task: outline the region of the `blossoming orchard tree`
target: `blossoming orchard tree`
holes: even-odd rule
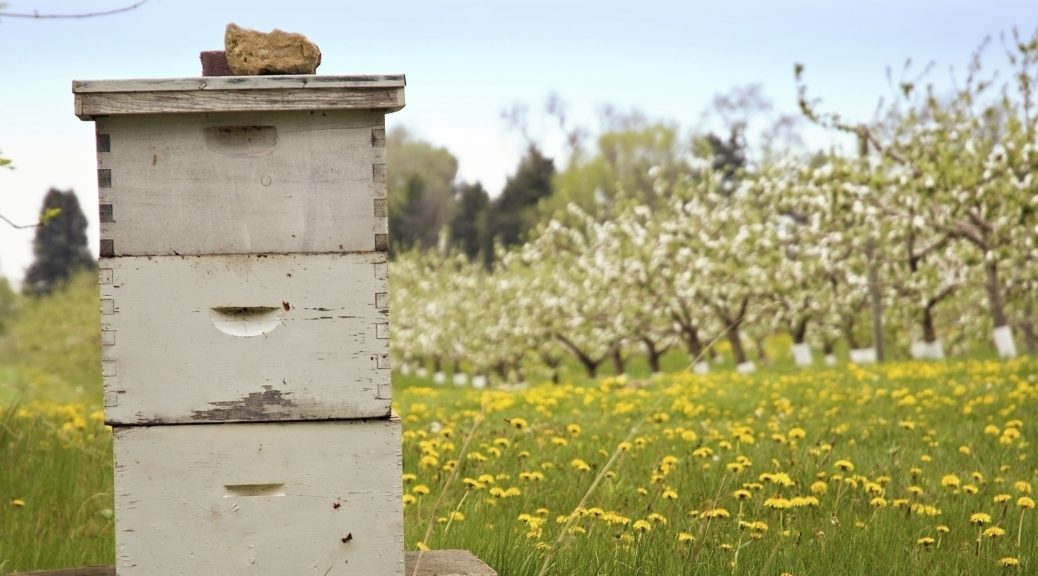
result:
[[[1016,230],[1034,228],[1038,185],[1033,175],[1038,163],[1033,89],[1038,81],[1038,31],[1027,40],[1014,33],[1008,49],[1009,64],[1013,69],[1013,80],[995,91],[996,85],[982,76],[981,49],[974,57],[963,85],[948,98],[942,98],[932,85],[919,90],[914,82],[902,82],[900,104],[890,112],[894,119],[892,130],[877,124],[847,124],[836,115],[821,115],[815,111],[815,103],[807,101],[805,88],[801,84],[801,105],[807,116],[838,129],[852,131],[902,171],[901,185],[912,192],[908,204],[887,204],[884,215],[899,222],[922,222],[919,228],[930,227],[940,244],[942,234],[973,248],[977,257],[966,256],[965,265],[981,268],[995,344],[1001,357],[1014,357],[1017,353],[1007,311],[1006,276],[1012,274],[1013,253],[1027,246],[1020,242]]]
[[[568,355],[591,377],[608,361],[622,374],[632,353],[644,355],[651,370],[660,371],[663,353],[680,345],[700,372],[711,342],[724,338],[739,369],[748,372],[764,356],[766,340],[777,333],[790,335],[796,364],[811,364],[813,345],[833,364],[839,340],[850,349],[852,362],[881,361],[889,342],[891,354],[936,360],[988,344],[990,333],[999,356],[1017,355],[1013,331],[1023,334],[1028,352],[1038,349],[1038,266],[1038,124],[1032,100],[1038,66],[1038,34],[1026,40],[1014,35],[1008,51],[1014,76],[1002,86],[983,79],[978,55],[964,82],[949,95],[912,81],[900,85],[900,97],[877,121],[855,124],[819,111],[801,83],[801,105],[807,116],[826,126],[851,133],[860,145],[856,155],[834,150],[807,155],[789,149],[734,167],[691,157],[694,146],[680,146],[674,128],[648,130],[637,124],[632,137],[610,135],[624,146],[601,147],[608,158],[584,158],[574,173],[561,174],[567,197],[581,202],[558,205],[523,245],[499,250],[492,271],[450,253],[443,241],[437,251],[400,253],[393,265],[396,350],[405,364],[422,363],[445,380],[444,369],[475,374],[473,381],[524,379],[524,367],[532,363],[548,368],[556,381]],[[599,195],[603,176],[612,173],[625,175]],[[638,158],[661,159],[665,166],[648,166]],[[590,170],[596,166],[622,166],[626,171]],[[562,197],[542,203],[546,211]]]

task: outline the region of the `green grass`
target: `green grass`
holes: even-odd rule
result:
[[[975,359],[941,364],[897,363],[880,367],[798,371],[778,355],[784,343],[774,342],[774,364],[752,377],[736,376],[722,366],[707,378],[677,374],[649,379],[643,359],[632,359],[627,379],[587,380],[577,366],[567,363],[564,385],[539,384],[517,391],[479,391],[394,375],[395,407],[404,420],[405,493],[413,499],[405,508],[406,545],[472,549],[503,575],[535,576],[551,553],[550,574],[794,574],[1026,574],[1038,572],[1038,510],[1027,511],[1019,534],[1022,487],[1038,487],[1038,454],[1034,442],[1038,412],[1038,364],[1028,359],[1005,363]],[[114,562],[111,435],[99,420],[100,390],[97,298],[93,277],[84,274],[51,298],[23,302],[18,317],[0,341],[0,573]],[[819,504],[780,511],[764,506],[768,498],[815,495]],[[1006,534],[976,541],[981,529],[968,522],[975,512],[986,512]],[[590,486],[623,440],[632,441],[593,491]],[[688,359],[678,350],[663,359],[668,370],[681,371]],[[786,472],[795,485],[783,486],[762,480],[762,473]],[[767,532],[739,528],[739,520],[766,522]],[[729,518],[703,519],[703,511],[725,508]],[[957,490],[941,484],[952,473],[960,479]],[[742,503],[732,494],[744,486],[752,496]],[[1018,559],[1020,567],[999,567],[1003,557]],[[854,464],[854,471],[841,471],[835,464],[842,459]],[[461,445],[471,429],[474,437],[464,454]],[[824,494],[810,491],[816,481],[826,486]],[[1000,493],[1012,496],[1008,503],[993,502]],[[635,530],[637,521],[647,521],[650,531]],[[546,376],[531,371],[529,381],[540,382]],[[512,497],[491,491],[519,489]],[[732,468],[741,455],[749,465]],[[537,481],[523,472],[544,474]],[[881,494],[887,506],[872,502]],[[683,532],[695,540],[678,541]]]
[[[113,563],[114,556],[111,436],[100,421],[82,406],[33,405],[20,408],[9,408],[0,413],[0,485],[0,574],[19,570],[57,568]]]
[[[1002,557],[1020,561],[1019,573],[1034,573],[1038,559],[1038,511],[1020,509],[1015,501],[1038,485],[1033,417],[1038,411],[1035,364],[970,361],[938,365],[903,363],[874,368],[756,375],[671,376],[629,385],[614,381],[598,386],[537,386],[525,391],[479,393],[447,387],[403,389],[397,397],[405,422],[405,465],[411,502],[406,507],[406,545],[471,549],[504,574],[535,576],[553,549],[550,574],[791,574],[1003,574]],[[971,514],[988,512],[1005,535],[985,538],[977,550],[979,528],[970,524]],[[765,504],[771,497],[815,496],[819,503],[780,511]],[[631,443],[593,492],[589,488],[618,445],[630,436]],[[787,473],[794,485],[780,486],[762,474]],[[739,521],[767,523],[764,534],[741,528]],[[722,507],[728,518],[705,519],[702,512]],[[953,474],[960,478],[958,488],[942,486],[942,479]],[[519,494],[508,498],[490,491],[517,487]],[[750,491],[750,499],[741,503],[733,494],[741,488]],[[463,439],[476,426],[468,452],[462,454]],[[523,480],[530,471],[543,474],[543,480]],[[485,404],[487,418],[477,425],[475,418]],[[1001,493],[1012,497],[1006,504],[993,501]],[[665,473],[664,457],[677,460]],[[576,467],[578,458],[590,466],[585,472]],[[633,528],[641,519],[652,531]],[[576,508],[585,493],[589,496],[582,510]],[[571,423],[580,427],[579,435],[566,429]],[[696,540],[679,542],[682,533]],[[839,469],[846,460],[854,470]],[[454,510],[465,519],[451,520]]]

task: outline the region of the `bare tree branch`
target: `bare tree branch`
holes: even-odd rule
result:
[[[38,12],[26,13],[17,13],[0,11],[0,18],[47,19],[80,19],[107,16],[132,11],[147,3],[150,0],[140,0],[134,4],[110,10],[104,11],[85,13],[55,14],[42,14]],[[0,9],[6,5],[0,4]]]
[[[35,223],[27,225],[20,225],[15,223],[6,217],[2,214],[0,214],[0,220],[2,220],[6,223],[12,227],[16,229],[26,229],[38,227],[39,223]]]

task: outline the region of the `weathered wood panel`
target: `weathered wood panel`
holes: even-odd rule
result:
[[[361,254],[134,257],[101,259],[99,266],[106,418],[110,424],[183,423],[296,420],[381,417],[390,414],[390,387],[386,256],[380,253]]]
[[[382,247],[377,239],[388,233],[385,178],[378,175],[385,167],[384,114],[378,111],[329,111],[250,114],[191,114],[99,118],[95,124],[100,144],[97,156],[102,245],[114,256],[259,253],[306,253],[372,251]]]
[[[230,424],[189,426],[115,427],[115,475],[116,563],[119,576],[167,576],[235,574],[400,576],[403,572],[403,542],[400,423],[395,419],[302,423]]]
[[[75,113],[83,120],[112,115],[174,113],[358,109],[379,110],[390,112],[403,108],[405,78],[401,75],[361,76],[324,76],[297,75],[271,77],[218,77],[165,79],[74,81]]]
[[[403,576],[497,576],[496,572],[471,553],[465,550],[431,550],[426,552],[409,551],[405,552],[405,566]],[[10,576],[115,576],[115,566],[108,567],[96,567],[51,571],[14,573]]]

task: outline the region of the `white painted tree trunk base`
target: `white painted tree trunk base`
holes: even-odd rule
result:
[[[824,361],[825,365],[831,367],[836,366],[837,362],[837,357],[833,354],[825,354]]]
[[[854,349],[850,350],[850,361],[859,364],[872,364],[877,362],[877,353],[875,348],[864,348],[860,349]]]
[[[694,364],[693,368],[693,372],[698,375],[705,375],[709,373],[710,369],[709,362],[701,361]]]
[[[486,388],[487,384],[487,376],[480,374],[476,374],[472,379],[472,384],[473,388],[478,389],[482,389]]]
[[[405,376],[409,376],[414,372],[409,362],[403,362],[399,370],[400,370],[401,375]]]
[[[993,329],[993,339],[997,349],[1000,358],[1015,358],[1018,354],[1014,339],[1012,333],[1011,327],[1007,326],[1000,326]]]
[[[416,369],[415,374],[418,378],[428,378],[429,374],[428,370],[424,367],[421,367],[421,366]]]
[[[941,361],[945,359],[942,341],[938,340],[933,342],[916,341],[911,344],[910,349],[910,354],[913,359],[918,360],[926,360]]]
[[[442,385],[446,383],[447,378],[445,373],[441,372],[436,372],[433,376],[433,382],[438,385]]]
[[[807,343],[798,343],[792,345],[792,352],[795,363],[798,367],[806,367],[813,364],[813,359],[810,347]]]
[[[736,372],[742,374],[747,374],[755,372],[756,368],[755,364],[751,361],[747,361],[739,364],[736,367]]]
[[[467,374],[460,372],[453,374],[452,379],[454,385],[459,387],[468,385],[469,380]]]

